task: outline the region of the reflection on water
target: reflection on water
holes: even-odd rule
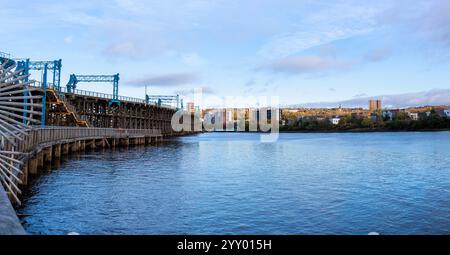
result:
[[[73,231],[85,234],[342,234],[366,234],[370,232],[385,234],[450,234],[450,177],[450,132],[430,133],[289,134],[283,134],[277,143],[260,143],[258,134],[213,133],[181,138],[158,146],[121,149],[83,154],[63,162],[59,168],[40,178],[33,186],[25,206],[18,212],[29,216],[24,219],[26,230],[31,233],[66,234]]]

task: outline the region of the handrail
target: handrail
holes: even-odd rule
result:
[[[106,138],[124,138],[128,137],[161,135],[161,131],[157,129],[131,129],[109,128],[94,128],[72,127],[49,127],[41,128],[33,127],[30,132],[29,136],[24,138],[23,142],[18,145],[21,146],[18,150],[24,152],[31,152],[37,145],[52,142],[63,140],[77,139],[101,137]]]

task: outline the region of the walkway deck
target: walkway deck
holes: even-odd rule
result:
[[[4,187],[8,195],[13,202],[20,204],[21,187],[28,185],[28,175],[38,175],[39,171],[47,164],[51,164],[53,159],[57,159],[64,155],[71,153],[76,153],[87,149],[104,148],[106,147],[113,148],[117,146],[142,145],[154,143],[162,140],[162,136],[160,131],[155,129],[122,129],[100,128],[60,127],[51,127],[47,128],[33,128],[27,131],[27,135],[22,136],[11,141],[2,141],[4,149],[0,153],[0,175]]]

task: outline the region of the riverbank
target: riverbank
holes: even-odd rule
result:
[[[380,132],[384,133],[395,132],[443,132],[450,131],[450,127],[445,129],[431,129],[409,130],[399,130],[377,129],[360,129],[338,130],[280,130],[280,133],[376,133]]]
[[[337,130],[332,130],[334,129],[326,130],[285,130],[281,129],[280,128],[279,133],[385,133],[394,132],[392,133],[401,132],[443,132],[450,131],[450,127],[445,129],[431,129],[409,130],[399,130],[377,129],[359,129]],[[242,132],[234,130],[235,131],[229,131],[223,130],[225,131],[213,131],[213,133],[268,133],[270,132],[254,131],[248,131]],[[209,133],[208,131],[204,131],[200,133]]]

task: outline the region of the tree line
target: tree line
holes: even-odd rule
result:
[[[340,118],[339,124],[335,125],[331,123],[330,118],[303,118],[297,119],[292,116],[285,116],[288,118],[284,118],[288,123],[280,126],[280,131],[360,131],[409,131],[432,130],[443,130],[450,129],[450,118],[442,117],[433,109],[428,114],[420,112],[418,120],[412,120],[407,112],[397,112],[392,119],[388,116],[383,116],[379,113],[376,117],[367,116],[361,117],[353,115],[347,115]]]

